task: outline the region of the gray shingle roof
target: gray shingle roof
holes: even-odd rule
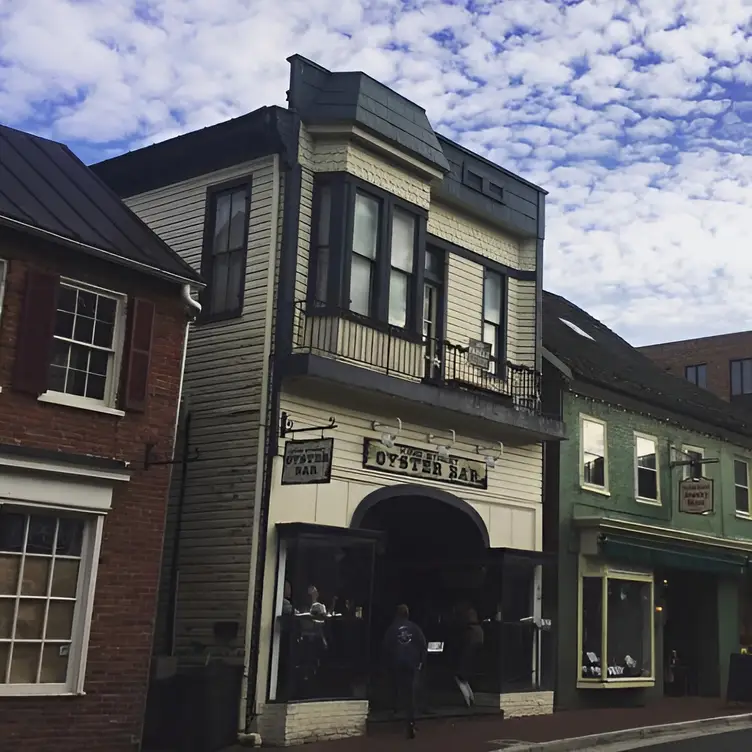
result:
[[[570,368],[577,379],[626,395],[647,405],[651,404],[680,416],[686,416],[702,423],[748,437],[752,436],[752,422],[728,403],[709,392],[667,372],[599,321],[563,297],[544,291],[543,300],[543,332],[544,346]],[[577,332],[563,321],[567,321],[589,335],[592,339]]]
[[[55,234],[65,239],[81,243],[123,260],[190,281],[200,282],[200,276],[127,207],[95,174],[64,145],[5,126],[0,125],[0,222],[24,230],[17,223],[22,223],[31,229]]]

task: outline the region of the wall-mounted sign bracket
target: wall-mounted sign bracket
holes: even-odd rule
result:
[[[323,431],[334,429],[338,427],[334,417],[330,417],[327,425],[306,427],[302,428],[296,428],[294,421],[290,418],[288,413],[283,411],[280,416],[280,437],[284,438],[288,435],[293,437],[297,434],[301,433],[320,432],[323,439]]]
[[[190,463],[200,459],[200,453],[197,447],[191,455],[179,459],[165,460],[158,460],[154,459],[154,451],[156,444],[150,443],[145,444],[144,465],[144,470],[148,470],[152,467],[159,466],[165,466]]]

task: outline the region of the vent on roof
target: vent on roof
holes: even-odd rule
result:
[[[573,323],[563,318],[559,320],[581,336],[594,341],[594,337],[593,337],[582,329]]]

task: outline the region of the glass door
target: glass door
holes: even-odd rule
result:
[[[444,261],[443,254],[439,251],[430,247],[426,249],[424,293],[423,302],[423,333],[425,348],[425,378],[430,379],[440,379],[442,374],[443,341],[444,275]]]

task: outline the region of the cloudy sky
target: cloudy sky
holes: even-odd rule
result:
[[[436,129],[549,190],[545,286],[572,299],[636,344],[752,328],[752,0],[470,0],[460,4],[433,0],[21,0],[0,0],[0,121],[64,141],[88,162],[271,104],[284,105],[288,74],[287,56],[296,51],[334,70],[363,70],[425,107]]]

